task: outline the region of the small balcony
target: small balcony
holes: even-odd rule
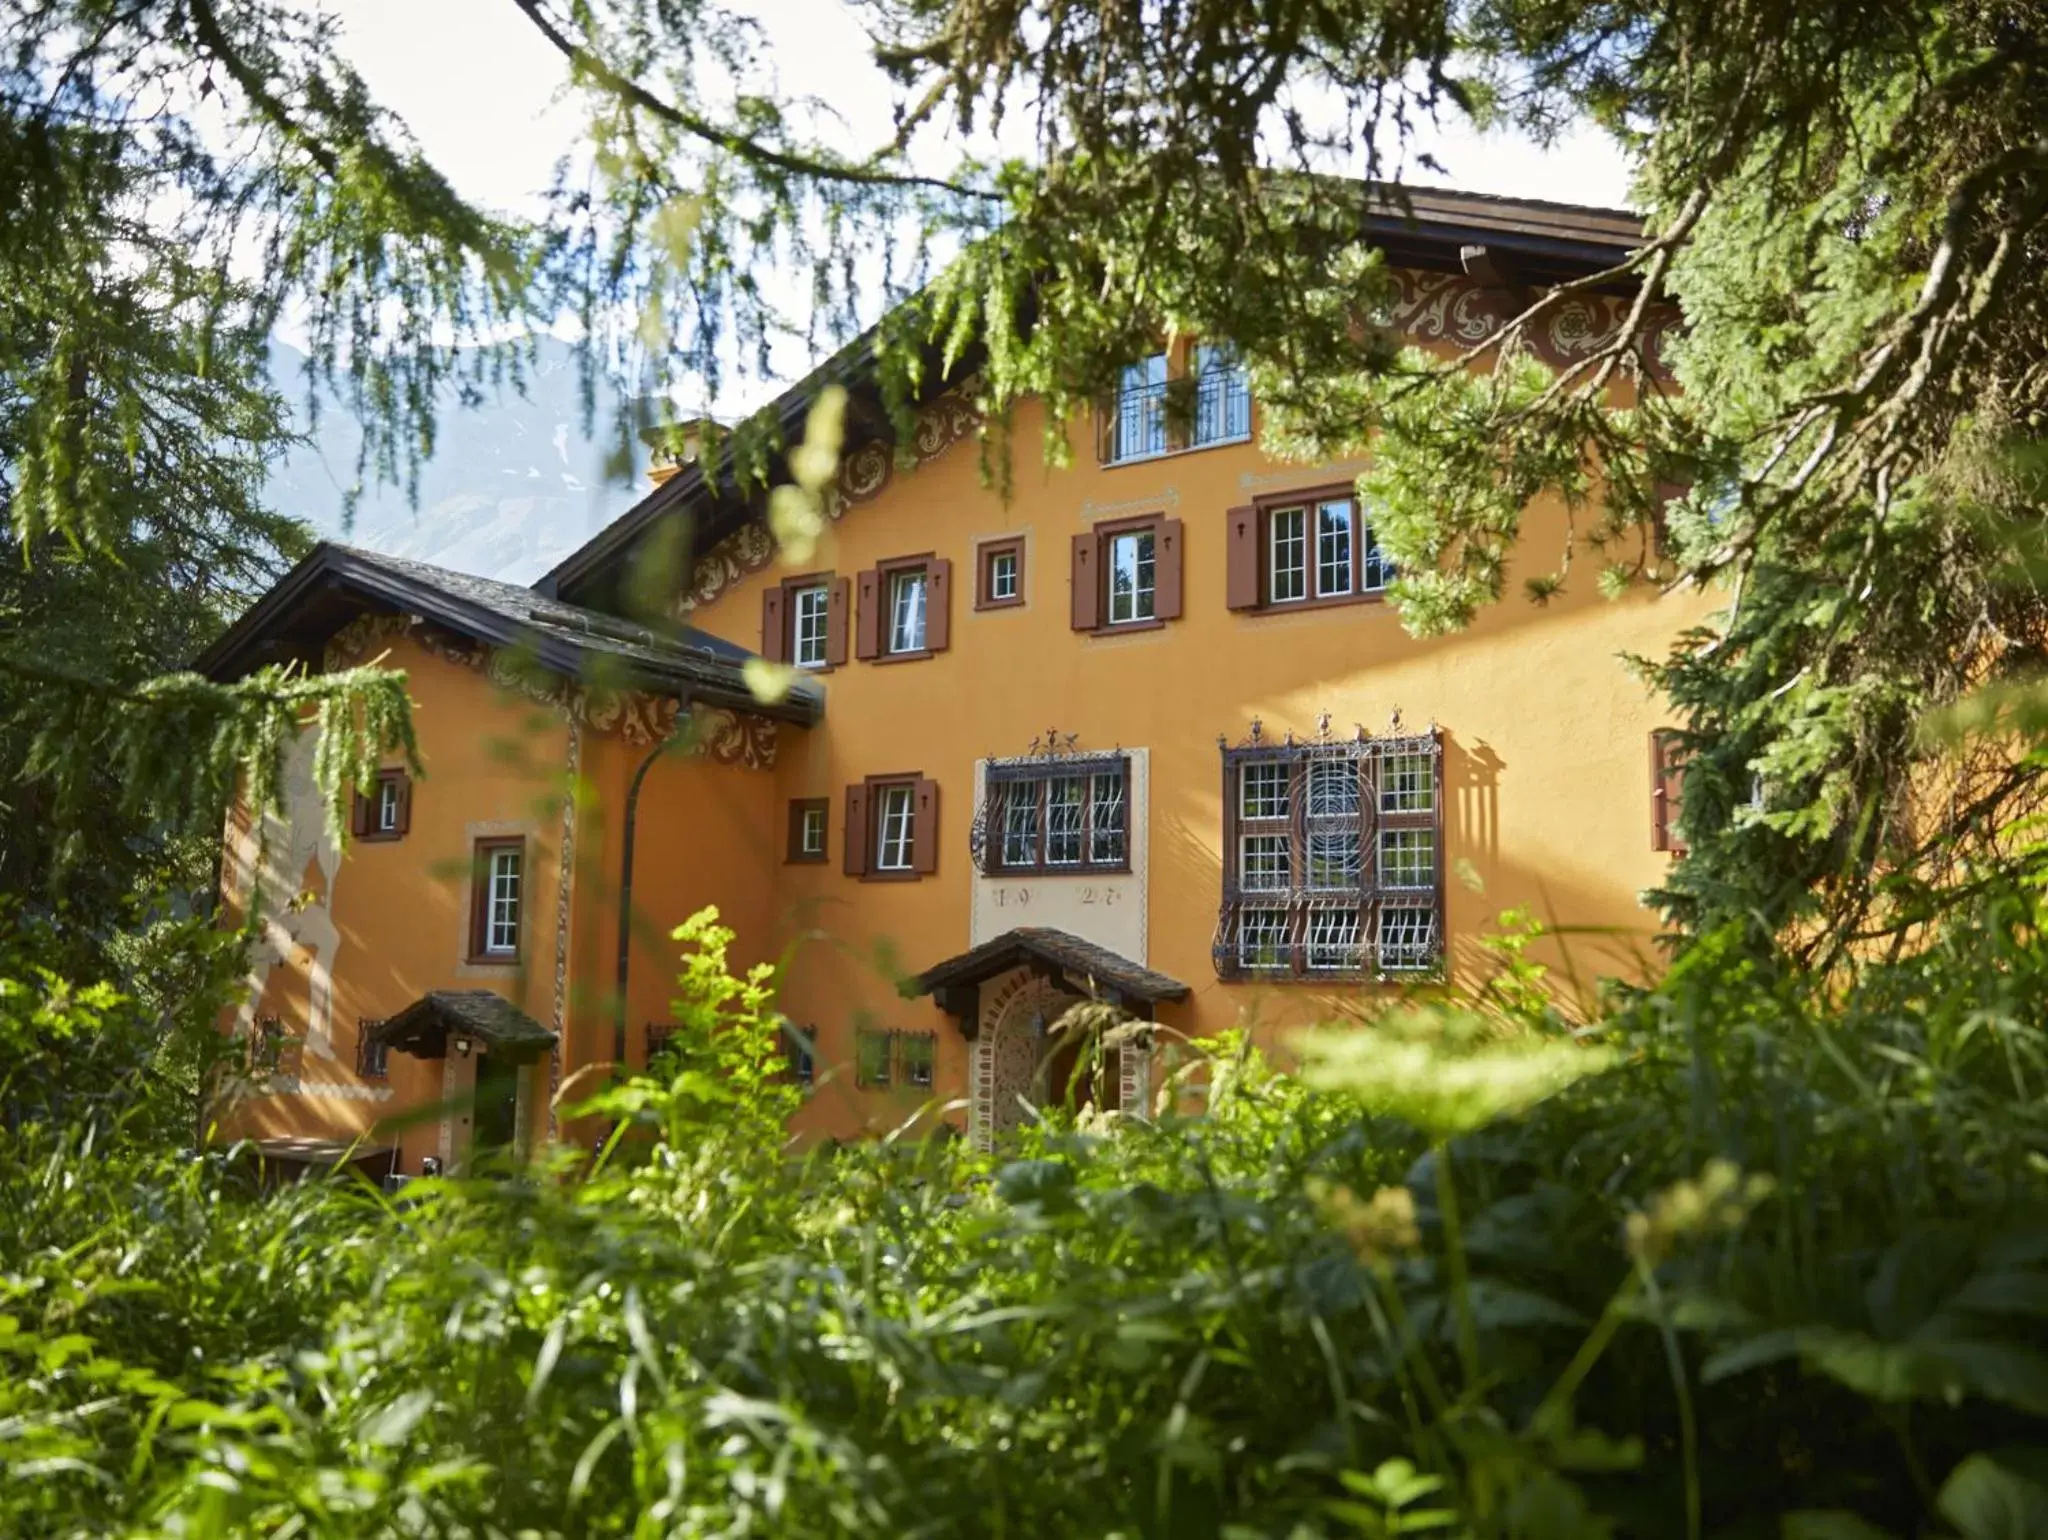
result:
[[[1247,378],[1241,367],[1208,370],[1198,376],[1124,386],[1102,414],[1101,459],[1105,465],[1123,464],[1192,449],[1249,440],[1251,436],[1251,400]]]

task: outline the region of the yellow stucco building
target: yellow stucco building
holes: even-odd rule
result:
[[[687,464],[531,590],[325,545],[263,598],[202,662],[218,678],[287,656],[333,667],[383,657],[410,676],[424,775],[393,766],[361,794],[345,852],[322,829],[306,744],[290,768],[285,815],[230,822],[226,888],[238,910],[260,891],[265,919],[238,1025],[281,1036],[286,1058],[225,1125],[290,1154],[365,1138],[395,1174],[458,1159],[479,1139],[586,1136],[552,1110],[617,1051],[641,1063],[669,1013],[674,924],[716,903],[748,960],[783,959],[782,1008],[808,1045],[802,1133],[857,1137],[930,1104],[984,1141],[1014,1122],[1046,1059],[1044,1029],[1073,998],[1103,997],[1169,1031],[1202,1035],[1249,1020],[1261,1035],[1346,1014],[1416,978],[1483,970],[1479,941],[1504,910],[1521,905],[1573,933],[1547,953],[1582,977],[1650,968],[1654,922],[1637,898],[1664,870],[1649,743],[1663,713],[1621,657],[1662,651],[1701,601],[1643,591],[1610,603],[1579,583],[1544,607],[1505,603],[1447,639],[1410,638],[1383,599],[1390,575],[1354,486],[1363,464],[1282,464],[1257,447],[1258,404],[1227,356],[1189,345],[1135,363],[1098,421],[1073,423],[1070,469],[1019,453],[1007,498],[985,485],[970,380],[936,386],[908,443],[888,443],[856,353],[777,403],[793,427],[826,377],[845,380],[855,397],[823,540],[799,570],[777,561],[761,496],[738,493],[715,457]],[[1468,342],[1509,311],[1499,274],[1536,286],[1610,267],[1640,236],[1626,214],[1433,193],[1373,234],[1401,267],[1393,322],[1425,345]],[[1533,341],[1556,362],[1611,336],[1629,296],[1578,296]],[[621,596],[677,549],[689,553],[664,590],[674,626],[643,627]],[[1094,1096],[1131,1105],[1155,1062],[1138,1044]],[[756,655],[795,669],[788,694],[764,704],[746,675]],[[1555,551],[1564,512],[1535,508],[1525,539]],[[1012,425],[1017,444],[1036,444],[1042,424],[1028,405]],[[1187,393],[1190,420],[1162,410],[1168,388]]]

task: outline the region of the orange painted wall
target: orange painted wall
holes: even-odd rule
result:
[[[858,1092],[849,1070],[858,1025],[933,1031],[940,1096],[964,1093],[968,1044],[929,1000],[901,1000],[895,982],[968,946],[973,768],[980,757],[1020,754],[1046,728],[1077,734],[1080,747],[1149,750],[1148,964],[1191,985],[1192,997],[1159,1013],[1167,1027],[1206,1034],[1249,1020],[1267,1043],[1294,1026],[1355,1010],[1382,989],[1219,982],[1209,952],[1222,885],[1220,736],[1239,741],[1257,716],[1269,734],[1310,733],[1325,710],[1338,730],[1383,730],[1397,706],[1411,729],[1435,720],[1445,732],[1446,926],[1454,972],[1469,981],[1486,966],[1478,939],[1512,906],[1577,932],[1542,955],[1583,977],[1651,968],[1653,917],[1637,903],[1668,859],[1650,850],[1647,736],[1667,715],[1620,657],[1662,651],[1709,603],[1642,592],[1612,604],[1594,595],[1590,571],[1544,609],[1512,596],[1457,637],[1416,641],[1380,603],[1271,616],[1225,608],[1225,513],[1258,494],[1352,479],[1360,467],[1293,468],[1239,444],[1106,469],[1079,443],[1071,470],[1042,465],[1034,412],[1016,422],[1015,490],[1008,502],[982,485],[975,444],[963,442],[848,511],[802,568],[850,575],[890,558],[930,551],[953,560],[950,649],[928,660],[848,664],[824,675],[828,711],[818,728],[781,727],[771,770],[673,756],[656,762],[639,800],[627,1059],[644,1063],[646,1024],[668,1019],[675,972],[674,925],[708,903],[738,932],[735,965],[789,955],[783,1009],[819,1036],[819,1085],[797,1122],[810,1135],[851,1136],[895,1126],[927,1100],[926,1091]],[[496,987],[553,1026],[562,795],[571,735],[558,711],[504,698],[480,673],[400,642],[391,661],[409,670],[425,767],[405,841],[352,846],[334,881],[336,1060],[316,1067],[332,1083],[354,1086],[354,1027],[441,987]],[[585,727],[577,733],[579,775],[562,1066],[571,1099],[612,1058],[620,859],[627,788],[647,748]],[[1069,540],[1100,519],[1155,512],[1184,521],[1184,617],[1156,630],[1108,638],[1069,629]],[[841,875],[845,787],[870,775],[915,771],[941,785],[938,873],[917,882],[865,882]],[[532,837],[523,968],[480,970],[464,962],[466,850],[478,826],[517,825]],[[340,1139],[441,1102],[441,1065],[392,1054],[388,1102],[281,1095],[242,1107],[229,1131]],[[1026,539],[1024,607],[977,614],[973,607],[975,542],[1020,532]],[[758,648],[762,589],[785,574],[771,567],[694,612],[694,625]],[[829,799],[829,862],[786,863],[787,801],[803,796]],[[258,1009],[302,1026],[309,995],[303,966],[273,971]],[[395,1131],[407,1172],[438,1145],[438,1117]],[[1547,558],[1562,538],[1562,513],[1540,510],[1527,522],[1528,549]],[[602,1131],[588,1122],[562,1124],[561,1137],[585,1145]],[[546,1126],[545,1093],[528,1107],[536,1133]]]
[[[1667,715],[1620,661],[1625,652],[1657,653],[1705,608],[1698,598],[1598,598],[1589,572],[1543,609],[1512,596],[1458,636],[1424,642],[1408,636],[1389,607],[1371,603],[1282,616],[1234,614],[1225,607],[1225,511],[1269,490],[1351,480],[1359,466],[1307,469],[1272,462],[1252,445],[1217,447],[1106,469],[1077,441],[1073,469],[1045,468],[1035,454],[1040,423],[1028,408],[1016,425],[1015,494],[1008,503],[982,486],[971,441],[893,480],[875,501],[851,508],[803,568],[850,575],[888,558],[930,551],[954,561],[950,650],[924,661],[849,664],[826,675],[827,717],[819,731],[785,731],[775,796],[831,798],[831,861],[826,866],[780,866],[780,822],[768,820],[779,938],[807,935],[791,972],[784,1007],[822,1035],[821,1075],[850,1061],[855,1023],[937,1031],[939,1090],[957,1096],[965,1085],[966,1043],[930,1002],[897,999],[891,983],[967,947],[973,766],[981,756],[1018,754],[1046,727],[1078,733],[1081,748],[1146,747],[1151,751],[1149,964],[1192,985],[1190,1001],[1161,1010],[1162,1022],[1201,1034],[1251,1019],[1262,1035],[1345,1012],[1376,986],[1314,987],[1219,982],[1208,954],[1222,885],[1220,735],[1239,741],[1257,716],[1270,734],[1311,732],[1325,709],[1339,731],[1383,729],[1397,706],[1412,729],[1436,719],[1446,732],[1446,865],[1447,929],[1455,972],[1470,979],[1484,966],[1477,940],[1506,908],[1524,905],[1555,925],[1583,928],[1545,958],[1591,976],[1649,967],[1653,918],[1637,901],[1667,861],[1649,848],[1648,735]],[[1185,523],[1184,618],[1153,631],[1105,639],[1069,629],[1069,540],[1098,519],[1165,512]],[[869,775],[915,770],[941,783],[939,872],[916,883],[870,883],[841,875],[844,787]],[[1028,538],[1023,609],[973,611],[974,542],[1020,531]],[[819,1090],[803,1126],[842,1135],[896,1121],[914,1097],[855,1093],[848,1074]],[[786,571],[771,567],[693,613],[695,625],[758,648],[762,589]],[[1539,510],[1527,523],[1528,549],[1558,550],[1563,514]]]
[[[670,933],[693,913],[714,904],[737,936],[730,959],[737,970],[774,957],[773,823],[780,816],[774,771],[715,763],[707,758],[665,753],[655,758],[641,789],[636,827],[627,996],[627,1060],[636,1067],[645,1064],[647,1026],[670,1020],[679,951]],[[649,746],[586,731],[582,744],[583,800],[578,814],[571,1008],[564,1062],[572,1071],[613,1061],[620,887],[627,799],[634,773],[650,753]],[[586,1144],[601,1132],[595,1123],[581,1119],[568,1124],[566,1136]],[[802,730],[783,728],[783,747]]]
[[[435,988],[490,988],[507,996],[545,1025],[552,1025],[557,902],[561,893],[557,857],[568,737],[558,713],[503,694],[475,670],[435,656],[408,639],[389,644],[389,666],[406,670],[425,773],[413,786],[410,829],[404,838],[388,842],[351,841],[325,897],[339,940],[333,962],[332,1059],[306,1049],[297,1052],[302,1090],[245,1101],[222,1118],[221,1135],[352,1140],[361,1135],[400,1146],[402,1171],[416,1175],[422,1157],[438,1150],[444,1064],[392,1052],[387,1082],[365,1081],[356,1074],[358,1022],[386,1018]],[[469,851],[476,834],[527,834],[527,897],[520,963],[480,965],[467,962]],[[257,1002],[257,1015],[280,1017],[288,1037],[307,1032],[310,992],[303,962],[273,969]],[[531,1109],[537,1123],[545,1116],[539,1095]]]

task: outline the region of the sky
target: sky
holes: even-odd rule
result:
[[[556,162],[578,146],[578,108],[560,96],[566,73],[561,59],[509,0],[324,0],[344,26],[344,47],[377,98],[406,121],[427,155],[466,197],[506,212],[535,214]],[[738,0],[763,21],[781,86],[789,93],[817,96],[844,118],[849,146],[877,144],[887,137],[891,99],[887,84],[868,62],[866,37],[850,11],[838,0]],[[1594,130],[1575,132],[1548,150],[1512,136],[1480,136],[1461,127],[1428,134],[1418,143],[1444,163],[1447,175],[1413,178],[1475,191],[1612,207],[1625,203],[1629,172],[1620,151]],[[711,403],[719,415],[750,408],[773,391],[758,379],[745,384],[746,400]],[[926,169],[943,170],[949,147],[932,145]],[[802,372],[807,360],[790,359],[791,375]]]

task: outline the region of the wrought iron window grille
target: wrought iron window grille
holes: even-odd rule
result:
[[[1131,770],[1126,751],[1079,751],[1075,735],[1050,730],[1023,755],[1006,758],[989,757],[970,835],[970,849],[977,871],[986,876],[1095,874],[1130,870]]]
[[[1225,805],[1224,885],[1211,956],[1219,975],[1228,979],[1340,980],[1410,976],[1439,969],[1443,950],[1442,741],[1434,723],[1423,733],[1404,732],[1397,712],[1385,735],[1334,736],[1326,713],[1312,738],[1270,738],[1256,719],[1247,737],[1234,745],[1220,737]]]

